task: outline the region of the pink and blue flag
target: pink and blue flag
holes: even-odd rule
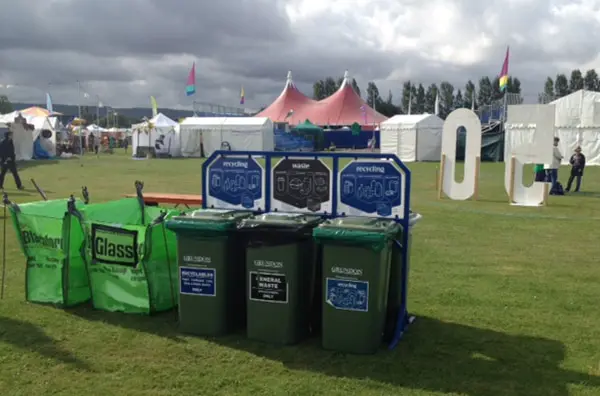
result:
[[[186,94],[187,96],[191,96],[195,94],[196,92],[195,63],[195,61],[191,69],[187,80],[186,90]]]

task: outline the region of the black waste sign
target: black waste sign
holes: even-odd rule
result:
[[[285,275],[281,274],[250,272],[250,299],[256,301],[280,303],[288,303],[288,286]]]
[[[280,203],[287,204],[295,208],[308,210],[314,212],[323,211],[321,204],[330,201],[330,185],[331,171],[321,160],[315,159],[283,159],[273,168],[273,196],[272,209],[286,210]]]

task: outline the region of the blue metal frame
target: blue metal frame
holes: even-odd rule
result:
[[[371,159],[375,160],[390,159],[400,168],[404,175],[404,212],[402,217],[397,216],[393,220],[402,225],[404,231],[400,242],[402,255],[402,267],[401,302],[393,339],[390,343],[389,348],[394,350],[407,328],[414,318],[408,314],[407,305],[408,279],[408,255],[410,219],[411,171],[395,154],[364,153],[340,153],[334,152],[312,153],[308,152],[242,151],[231,151],[219,150],[212,153],[202,165],[202,196],[207,198],[208,194],[206,179],[210,165],[217,159],[221,157],[265,157],[265,212],[269,212],[271,208],[271,170],[273,157],[288,159],[289,158],[309,158],[316,159],[329,158],[333,159],[332,174],[332,181],[333,185],[332,192],[332,214],[325,217],[340,217],[337,211],[338,196],[339,164],[339,159],[366,160]],[[207,208],[206,198],[201,207]]]

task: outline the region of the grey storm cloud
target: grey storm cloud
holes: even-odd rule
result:
[[[243,84],[248,107],[257,108],[272,101],[282,89],[287,71],[293,69],[295,82],[309,95],[313,81],[331,75],[340,77],[347,69],[365,91],[367,81],[376,81],[383,93],[390,88],[398,98],[403,80],[426,84],[448,80],[460,89],[468,79],[475,80],[484,75],[493,76],[499,73],[507,44],[511,46],[511,72],[522,80],[526,95],[536,96],[546,77],[576,67],[600,67],[596,43],[600,41],[600,0],[494,0],[486,2],[471,0],[434,0],[426,3],[414,0],[237,0],[204,1],[178,0],[0,0],[0,84],[17,84],[16,88],[6,92],[12,100],[42,102],[44,92],[50,91],[56,103],[77,103],[77,81],[83,81],[83,90],[114,106],[149,106],[148,95],[155,95],[160,106],[191,107],[191,100],[184,95],[185,80],[193,61],[197,68],[197,100],[227,105],[236,105]]]

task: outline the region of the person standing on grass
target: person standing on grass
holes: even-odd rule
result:
[[[572,166],[570,176],[567,184],[566,191],[569,192],[571,188],[573,180],[576,179],[576,186],[574,192],[579,192],[581,184],[581,180],[583,175],[583,171],[585,167],[586,160],[585,156],[581,152],[581,147],[578,146],[575,150],[575,153],[571,157],[569,161]]]
[[[558,170],[560,167],[563,157],[558,146],[560,140],[557,136],[554,139],[553,155],[551,164],[546,165],[546,172],[548,177],[548,181],[551,183],[551,187],[550,194],[554,196],[558,183]]]
[[[0,189],[5,188],[3,186],[6,174],[9,170],[11,172],[14,178],[17,188],[21,190],[24,189],[16,167],[16,161],[15,148],[11,132],[6,132],[4,139],[0,143],[0,161],[1,165],[0,176]]]

